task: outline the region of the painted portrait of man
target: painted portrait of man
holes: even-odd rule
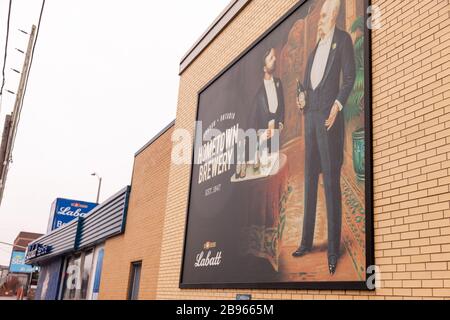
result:
[[[305,74],[304,85],[306,93],[299,96],[298,105],[300,109],[305,109],[305,176],[304,217],[302,241],[300,247],[293,253],[293,257],[300,257],[312,250],[315,222],[319,174],[323,173],[328,225],[328,262],[330,275],[335,273],[340,253],[340,247],[342,212],[342,200],[340,184],[341,168],[343,163],[344,141],[344,119],[342,111],[353,88],[355,80],[355,63],[353,43],[350,35],[336,26],[337,19],[341,4],[340,0],[326,0],[322,7],[318,27],[318,42],[314,51],[310,54]]]
[[[266,130],[266,136],[269,140],[266,144],[270,150],[272,146],[270,139],[274,134],[274,130],[282,131],[284,126],[285,113],[284,92],[281,80],[274,75],[277,69],[276,49],[270,48],[265,53],[263,57],[263,68],[264,75],[261,86],[257,93],[256,97],[254,117],[256,124],[255,130]]]

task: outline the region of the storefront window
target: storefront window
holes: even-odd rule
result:
[[[82,294],[81,299],[86,299],[87,295],[89,282],[91,275],[92,266],[93,258],[93,250],[89,250],[91,251],[86,252],[84,258],[82,277],[82,282],[81,291],[82,289],[81,296]]]
[[[63,300],[85,300],[87,296],[88,287],[91,274],[93,258],[93,250],[89,250],[89,251],[77,254],[67,258],[66,270],[65,270],[62,295]]]
[[[81,286],[80,279],[81,253],[67,258],[67,261],[64,279],[63,286],[63,300],[76,300],[80,299],[80,294]]]

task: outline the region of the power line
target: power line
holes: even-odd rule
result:
[[[0,250],[6,253],[10,254],[11,252],[11,250],[5,249],[1,247],[0,246]]]
[[[7,22],[6,37],[4,53],[4,58],[2,72],[2,83],[0,91],[0,111],[1,113],[1,109],[3,97],[3,91],[6,80],[5,75],[6,62],[7,58],[8,48],[9,37],[10,21],[11,14],[12,0],[10,0],[9,3],[8,15]]]
[[[16,247],[22,249],[27,249],[27,247],[19,245],[16,245],[0,241],[0,245],[5,245],[11,247]]]
[[[0,241],[0,245],[13,246],[15,245],[8,243]]]
[[[2,76],[3,78],[0,93],[0,95],[3,94],[3,89],[6,81],[5,78],[5,70],[7,57],[8,49],[9,36],[10,24],[11,10],[12,4],[12,0],[10,0],[9,3],[8,14],[7,23],[6,36],[4,54],[4,59],[2,71]]]

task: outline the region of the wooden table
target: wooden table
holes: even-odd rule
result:
[[[242,206],[241,215],[239,219],[242,227],[241,232],[240,246],[241,254],[246,255],[250,254],[256,257],[267,259],[275,270],[278,271],[278,263],[280,248],[280,244],[285,222],[285,212],[284,207],[288,193],[288,181],[289,175],[286,154],[280,153],[278,158],[278,162],[267,175],[261,175],[254,171],[253,167],[247,166],[247,176],[243,179],[236,179],[234,175],[231,179],[240,195]]]

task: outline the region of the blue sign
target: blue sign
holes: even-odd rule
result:
[[[98,205],[96,203],[92,203],[74,200],[65,199],[57,198],[52,206],[50,221],[48,233],[49,232],[56,229],[66,224],[79,217],[83,218],[93,209]]]
[[[12,253],[10,265],[10,269],[9,269],[11,273],[31,273],[35,270],[34,269],[31,265],[26,265],[25,262],[25,252],[19,251],[13,251]]]
[[[51,246],[37,243],[35,244],[29,245],[28,248],[26,255],[26,259],[28,260],[32,259],[49,254],[51,251]]]

